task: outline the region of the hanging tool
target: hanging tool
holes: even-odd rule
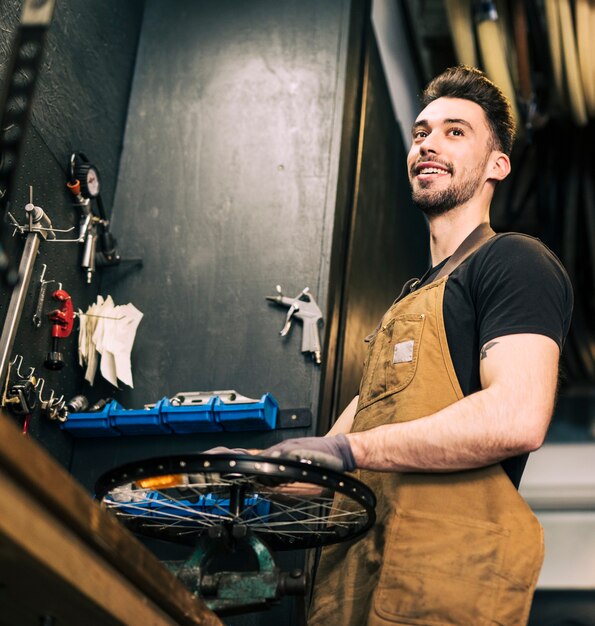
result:
[[[106,216],[100,193],[101,187],[98,169],[92,165],[83,153],[73,153],[70,158],[69,179],[67,183],[68,188],[74,196],[81,212],[79,235],[79,241],[84,242],[84,248],[81,266],[86,273],[87,283],[91,283],[96,267],[95,263],[98,231],[100,225],[108,228],[109,222]],[[99,216],[94,215],[92,207],[92,200],[96,201],[98,208]]]
[[[66,402],[65,406],[69,413],[76,413],[86,411],[89,406],[89,401],[85,396],[81,395],[76,395],[67,402]]]
[[[52,349],[48,354],[44,364],[47,369],[54,370],[58,370],[63,368],[65,363],[63,355],[59,350],[59,339],[67,338],[71,334],[74,320],[74,314],[72,302],[70,295],[64,289],[57,289],[51,296],[60,303],[60,308],[51,312],[48,317],[53,322],[52,331]]]
[[[19,274],[15,270],[4,249],[2,233],[5,212],[8,208],[13,189],[13,183],[25,134],[38,73],[41,64],[43,48],[46,32],[51,23],[56,0],[25,0],[20,23],[16,34],[7,68],[6,75],[0,84],[3,88],[0,97],[0,277],[12,287],[18,282]]]
[[[35,328],[39,328],[41,326],[42,322],[43,309],[48,285],[53,282],[56,282],[53,280],[44,280],[45,274],[47,269],[47,265],[43,263],[42,270],[39,282],[40,284],[37,303],[35,311],[32,320],[32,322]]]
[[[37,404],[36,392],[35,391],[36,379],[33,377],[30,379],[19,380],[9,388],[7,392],[6,405],[10,407],[17,415],[26,415],[31,413]]]
[[[122,259],[117,249],[117,240],[110,231],[110,223],[101,196],[101,187],[99,171],[89,160],[83,152],[71,154],[69,165],[67,187],[75,197],[77,204],[81,211],[79,241],[84,243],[84,248],[81,266],[86,273],[87,280],[90,284],[97,267],[113,266],[123,262],[131,262],[142,266],[142,259],[138,258],[130,259]],[[99,215],[94,215],[92,201],[95,201]]]
[[[266,299],[280,305],[289,307],[284,326],[280,332],[280,336],[286,336],[291,328],[292,321],[294,316],[303,322],[302,347],[302,352],[310,352],[316,364],[321,364],[321,349],[318,328],[318,323],[322,318],[322,313],[314,298],[307,287],[299,294],[294,298],[284,296],[280,284],[275,287],[279,295],[273,296],[266,296]]]
[[[38,382],[34,375],[35,368],[30,368],[29,373],[25,376],[21,371],[23,357],[20,355],[16,355],[13,361],[8,364],[6,379],[2,396],[2,405],[10,410],[15,414],[24,418],[23,425],[23,434],[27,434],[31,416],[33,411],[37,405],[37,390]],[[13,366],[18,379],[11,386],[9,383]]]
[[[103,398],[99,400],[87,408],[87,412],[98,412],[104,409],[106,405],[112,401],[112,400],[111,396],[110,398]]]

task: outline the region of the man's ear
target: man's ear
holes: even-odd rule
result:
[[[489,161],[488,170],[488,179],[496,181],[504,180],[509,174],[511,170],[511,165],[509,157],[504,152],[494,151]]]

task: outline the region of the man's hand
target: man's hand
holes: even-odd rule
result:
[[[347,438],[343,433],[335,436],[319,437],[310,437],[289,439],[264,450],[260,453],[263,457],[282,458],[290,460],[309,461],[315,464],[324,466],[336,471],[353,471],[356,467],[351,447]]]

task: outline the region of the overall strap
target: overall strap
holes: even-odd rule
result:
[[[496,234],[492,229],[488,223],[482,223],[471,232],[459,246],[442,268],[434,279],[434,281],[438,280],[443,277],[448,275],[466,259]]]
[[[473,230],[463,241],[438,273],[432,280],[432,283],[449,274],[479,248],[496,234],[492,229],[488,223],[482,223]],[[420,279],[414,278],[407,281],[404,285],[398,297],[394,300],[393,305],[403,299],[417,288],[425,280],[425,276]],[[365,339],[367,341],[376,334],[380,325]],[[430,271],[429,269],[426,276]]]

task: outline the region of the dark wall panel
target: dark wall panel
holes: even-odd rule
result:
[[[115,206],[115,231],[128,254],[144,256],[143,271],[106,275],[102,288],[119,302],[131,301],[147,315],[139,328],[133,359],[136,388],[120,392],[122,402],[133,407],[182,390],[235,388],[248,396],[271,391],[285,407],[315,407],[319,370],[301,351],[301,329],[298,323],[285,341],[278,336],[287,311],[264,301],[279,282],[289,296],[309,285],[324,312],[338,152],[335,131],[341,118],[345,41],[349,2],[208,0],[201,2],[147,2]]]
[[[23,220],[25,203],[29,201],[29,186],[33,187],[33,203],[44,208],[57,228],[78,227],[79,212],[72,207],[71,196],[65,187],[66,169],[71,150],[84,150],[103,173],[104,196],[108,206],[113,198],[143,5],[141,0],[123,3],[113,0],[91,3],[80,0],[57,3],[53,22],[49,30],[29,128],[12,195],[12,211],[19,220]],[[50,325],[46,318],[40,329],[34,329],[31,322],[36,303],[38,284],[43,263],[48,265],[46,279],[58,280],[72,296],[75,308],[82,308],[95,299],[99,282],[86,286],[80,266],[81,244],[42,244],[35,266],[13,352],[22,354],[26,367],[36,367],[36,373],[46,379],[45,398],[51,388],[69,398],[82,390],[82,371],[78,366],[76,356],[76,332],[61,344],[67,366],[58,373],[43,369],[43,362],[50,347]],[[71,439],[60,431],[57,426],[34,413],[30,432],[66,466],[70,462]],[[7,64],[22,5],[19,0],[3,1],[0,22],[3,35],[0,41],[0,80],[4,81]],[[20,237],[9,238],[8,249],[17,264],[24,246]],[[11,292],[9,288],[0,286],[0,320],[4,321]],[[53,308],[49,296],[45,313]]]

